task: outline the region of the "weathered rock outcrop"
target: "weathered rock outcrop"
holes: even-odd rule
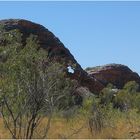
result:
[[[140,83],[140,76],[136,73],[131,70],[131,69],[124,65],[118,64],[109,64],[107,65],[94,67],[92,68],[88,68],[85,70],[89,73],[88,74],[101,83],[105,86],[109,83],[111,83],[116,86],[116,87],[122,89],[125,84],[126,83],[130,81],[136,81],[139,85]]]
[[[36,36],[38,40],[39,47],[44,49],[45,52],[46,50],[46,54],[50,59],[54,59],[57,61],[62,62],[64,63],[66,67],[65,69],[70,66],[74,71],[73,73],[68,73],[68,74],[72,79],[76,79],[79,83],[79,86],[86,87],[92,92],[97,93],[101,90],[109,83],[115,84],[117,88],[121,88],[125,85],[124,84],[130,81],[134,80],[140,84],[140,78],[138,74],[130,70],[127,66],[115,64],[98,67],[88,69],[84,71],[67,48],[64,45],[55,35],[43,26],[26,20],[20,19],[10,19],[6,20],[0,20],[0,47],[4,47],[5,46],[9,43],[9,45],[12,41],[10,42],[2,37],[5,32],[8,36],[8,32],[10,36],[11,30],[14,37],[14,31],[16,34],[16,30],[21,33],[21,38],[22,46],[25,47],[27,38],[32,34]],[[0,60],[2,59],[0,55]]]
[[[8,33],[11,31],[13,31],[17,30],[22,34],[21,39],[22,44],[23,48],[26,44],[26,41],[27,39],[31,34],[36,35],[39,42],[39,46],[48,52],[45,54],[50,58],[56,59],[58,62],[62,61],[65,63],[66,67],[71,66],[74,70],[74,73],[69,73],[70,77],[74,79],[78,80],[80,85],[88,87],[90,91],[94,92],[98,92],[100,90],[104,87],[101,83],[92,77],[87,74],[81,67],[74,58],[72,54],[70,52],[58,38],[51,32],[47,29],[41,25],[34,23],[33,22],[21,19],[10,19],[6,20],[1,20],[0,23],[0,47],[3,46],[4,46],[8,43],[10,43],[8,39],[8,42],[7,40],[2,38],[2,32],[1,32],[3,29],[3,32]],[[13,32],[12,34],[14,34]],[[74,68],[73,67],[74,64]]]

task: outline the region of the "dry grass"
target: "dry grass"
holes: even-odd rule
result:
[[[114,123],[113,127],[107,127],[103,128],[101,132],[96,132],[92,134],[91,133],[88,126],[87,119],[83,117],[79,118],[75,118],[71,119],[68,121],[66,119],[56,117],[58,118],[54,118],[52,121],[51,127],[49,131],[48,138],[61,138],[59,139],[66,138],[86,138],[90,139],[91,138],[109,139],[118,138],[116,139],[123,138],[134,138],[132,137],[131,137],[130,132],[137,132],[139,129],[138,125],[140,122],[138,119],[134,120],[130,120],[128,121],[125,117],[124,119],[120,118],[115,121],[115,125]],[[0,138],[11,138],[11,137],[9,133],[4,126],[2,119],[1,117],[0,119]],[[44,124],[47,122],[47,118],[44,118],[41,123],[38,133],[41,134],[43,131]],[[39,138],[39,134],[35,134],[34,138]],[[139,135],[135,136],[136,138],[140,138]],[[132,121],[131,122],[131,123],[128,122]]]
[[[10,134],[4,126],[2,118],[0,118],[0,139],[7,138],[11,138]]]

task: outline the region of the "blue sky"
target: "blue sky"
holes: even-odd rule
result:
[[[15,18],[21,18],[30,20],[39,23],[43,25],[55,34],[64,44],[71,52],[83,68],[106,64],[111,63],[115,63],[124,64],[128,66],[133,70],[140,74],[140,61],[139,63],[140,53],[140,1],[134,2],[97,2],[93,1],[87,2],[76,2],[72,1],[54,2],[29,2],[0,2],[0,19]]]

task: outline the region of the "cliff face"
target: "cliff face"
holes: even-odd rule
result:
[[[38,42],[40,47],[44,49],[45,52],[46,50],[46,56],[47,54],[49,58],[54,59],[57,61],[62,62],[65,64],[66,68],[69,66],[73,67],[74,73],[68,73],[71,78],[76,79],[79,83],[80,86],[84,86],[88,87],[90,91],[95,92],[97,92],[104,87],[101,83],[94,78],[88,75],[87,72],[85,72],[77,62],[73,56],[70,52],[58,38],[51,32],[47,29],[41,25],[34,23],[33,22],[21,19],[9,19],[7,20],[1,20],[0,23],[0,47],[4,47],[5,46],[9,43],[9,45],[12,41],[11,39],[10,41],[2,38],[3,34],[7,34],[12,32],[13,37],[16,32],[15,30],[19,30],[17,31],[21,33],[21,38],[22,46],[25,47],[27,38],[32,34],[37,36]]]
[[[136,73],[134,72],[126,66],[125,65],[117,64],[110,64],[108,65],[95,67],[93,68],[89,68],[86,70],[90,76],[91,76],[99,81],[105,86],[109,83],[111,83],[117,87],[117,88],[122,89],[125,84],[126,83],[130,81],[136,81],[139,85],[140,83],[140,76]]]

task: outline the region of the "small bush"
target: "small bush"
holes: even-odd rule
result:
[[[114,107],[119,108],[122,110],[120,111],[125,111],[123,110],[127,111],[132,108],[139,108],[140,96],[139,92],[137,92],[139,88],[139,86],[135,81],[131,81],[126,84],[125,85],[123,89],[118,92],[118,93],[114,99],[113,103],[114,105]]]
[[[104,105],[107,105],[113,102],[115,96],[118,90],[118,89],[115,88],[112,84],[108,84],[107,87],[102,90],[100,94],[100,101],[101,99],[100,103]]]

